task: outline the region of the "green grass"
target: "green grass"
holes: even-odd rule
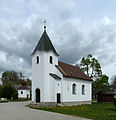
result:
[[[43,110],[48,111],[60,113],[70,115],[78,116],[86,118],[88,118],[96,120],[116,120],[116,106],[113,105],[115,104],[109,103],[95,103],[91,105],[81,105],[69,107],[53,107],[55,108],[49,107],[32,107],[35,109]]]

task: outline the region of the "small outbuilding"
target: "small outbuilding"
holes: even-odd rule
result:
[[[30,99],[31,97],[31,89],[30,88],[26,86],[26,82],[24,81],[23,80],[22,86],[18,87],[17,91],[18,89],[18,98],[25,98]]]
[[[110,91],[106,92],[108,93],[98,92],[97,95],[97,102],[102,102],[100,103],[105,102],[113,102],[114,100],[114,92]]]

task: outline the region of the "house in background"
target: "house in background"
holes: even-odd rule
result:
[[[32,102],[42,102],[57,103],[72,104],[91,104],[92,94],[92,79],[91,79],[81,71],[79,67],[75,66],[65,63],[58,61],[58,56],[59,56],[54,47],[50,39],[47,34],[46,30],[46,26],[44,26],[44,31],[35,49],[32,54]],[[66,47],[65,44],[64,47]],[[69,56],[70,58],[70,53]]]
[[[114,102],[114,98],[116,87],[115,85],[109,85],[108,91],[107,92],[103,92],[105,91],[101,88],[101,90],[98,90],[95,95],[97,99],[97,102]]]
[[[114,92],[112,91],[108,91],[107,93],[99,92],[97,94],[97,102],[102,102],[100,103],[105,102],[113,102],[114,100]]]
[[[23,80],[22,84],[23,85],[17,88],[18,94],[18,98],[25,98],[30,99],[31,97],[31,89],[30,88],[26,86],[26,82],[24,81]]]

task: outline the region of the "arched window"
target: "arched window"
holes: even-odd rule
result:
[[[72,86],[72,94],[76,94],[76,85],[75,82]]]
[[[50,57],[50,61],[49,61],[52,65],[53,63],[53,59],[51,55]]]
[[[82,85],[82,95],[85,95],[85,85]]]
[[[39,56],[37,56],[36,59],[37,61],[37,65],[39,62]]]

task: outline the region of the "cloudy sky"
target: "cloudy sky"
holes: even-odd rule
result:
[[[59,58],[61,61],[73,64],[79,63],[80,59],[84,56],[86,56],[90,53],[98,59],[101,64],[104,73],[111,77],[116,74],[116,17],[115,13],[116,9],[115,4],[116,6],[116,0],[0,0],[0,74],[6,70],[14,70],[18,72],[23,72],[25,77],[27,76],[31,76],[31,54],[35,47],[43,31],[43,21],[47,19],[47,31],[50,38],[60,56]]]

